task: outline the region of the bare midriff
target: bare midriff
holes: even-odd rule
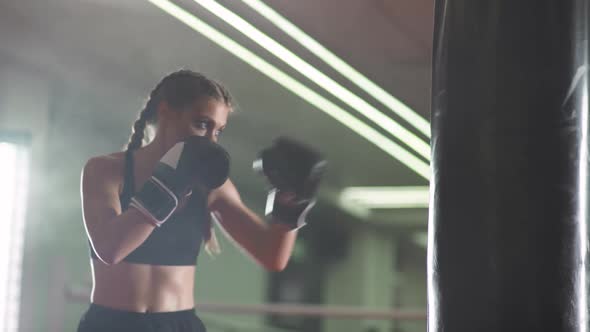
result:
[[[194,288],[195,266],[175,266],[153,265],[123,262],[113,265],[106,265],[97,259],[92,259],[94,282],[91,297],[91,302],[97,304],[121,310],[137,312],[165,312],[185,310],[194,308]]]

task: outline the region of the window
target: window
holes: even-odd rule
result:
[[[0,331],[14,332],[18,330],[18,322],[20,299],[21,274],[26,206],[28,189],[30,138],[28,134],[0,132],[0,224],[2,228],[0,232]]]

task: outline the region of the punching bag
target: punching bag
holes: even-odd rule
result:
[[[540,332],[588,332],[587,256],[588,252],[588,72],[589,0],[436,0],[432,84],[432,157],[431,202],[429,214],[428,277],[428,332]]]

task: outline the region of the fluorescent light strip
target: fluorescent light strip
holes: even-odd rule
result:
[[[361,73],[349,65],[336,55],[323,46],[303,31],[273,9],[260,0],[241,0],[280,29],[334,69],[347,78],[353,83],[387,107],[423,134],[430,138],[430,123],[402,102],[374,83]]]
[[[365,208],[374,209],[413,208],[427,208],[429,205],[429,187],[349,187],[342,190],[340,194],[340,202],[344,204],[355,204]]]
[[[404,148],[353,116],[341,108],[272,65],[212,27],[185,10],[167,0],[148,0],[153,4],[217,44],[264,74],[276,82],[314,106],[321,110],[381,149],[385,152],[401,162],[419,175],[428,180],[430,176],[430,170],[429,165],[409,152]]]
[[[192,0],[211,12],[259,45],[330,93],[347,104],[354,109],[397,138],[424,158],[430,161],[430,148],[429,144],[365,101],[332,79],[315,68],[298,56],[259,30],[247,21],[221,5],[216,0]]]

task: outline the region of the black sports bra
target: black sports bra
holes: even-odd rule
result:
[[[126,262],[156,265],[196,265],[197,258],[204,237],[210,224],[210,216],[207,206],[207,197],[194,191],[186,205],[181,209],[177,211],[160,227],[155,229],[142,244],[122,260]],[[120,196],[121,207],[124,212],[127,208],[134,193],[133,156],[132,151],[125,151],[125,169],[123,190]],[[90,244],[90,254],[92,258],[98,258],[92,246]]]

